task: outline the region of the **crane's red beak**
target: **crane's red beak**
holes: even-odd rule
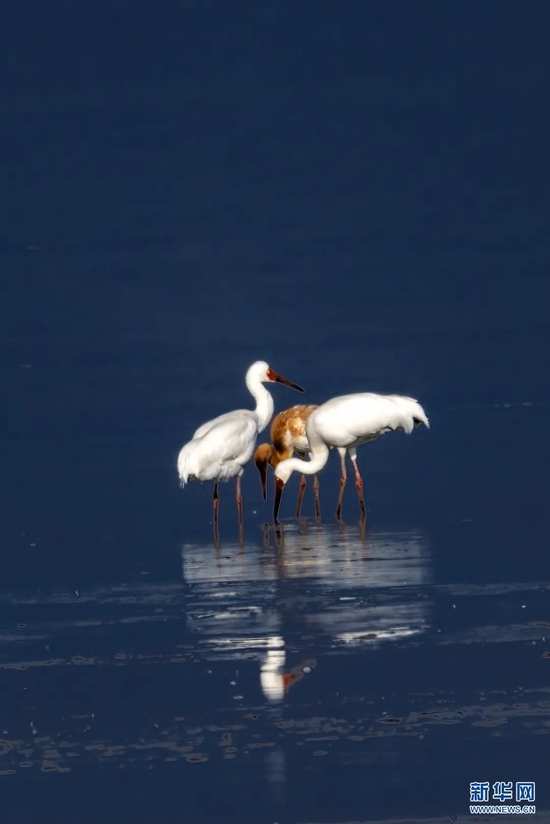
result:
[[[267,372],[267,376],[269,380],[274,382],[278,382],[300,392],[306,391],[303,388],[280,375],[270,368],[269,368]]]
[[[274,511],[274,523],[279,524],[278,516],[284,487],[284,481],[278,478],[275,478],[275,488]]]

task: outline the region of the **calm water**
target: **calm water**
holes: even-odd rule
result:
[[[27,3],[3,11],[0,52],[5,83],[0,97],[1,257],[0,343],[2,456],[0,541],[0,780],[5,824],[113,824],[190,821],[194,824],[308,824],[465,817],[471,781],[536,781],[538,813],[550,810],[546,771],[550,737],[550,569],[548,559],[549,267],[546,99],[548,9],[503,2],[495,9],[399,2],[347,12],[327,3],[160,4],[148,10],[124,3],[90,7]],[[258,358],[306,388],[305,396],[274,386],[275,409],[355,391],[401,392],[421,399],[433,428],[384,437],[358,451],[368,511],[366,536],[359,531],[356,493],[350,481],[344,503],[345,528],[334,523],[340,461],[333,454],[321,477],[322,523],[315,523],[310,484],[300,524],[292,517],[298,481],[294,476],[283,500],[284,544],[268,529],[273,497],[264,505],[254,465],[243,476],[246,546],[239,548],[233,487],[220,489],[220,550],[212,542],[210,485],[178,488],[176,453],[201,422],[232,408],[250,406],[243,373]]]

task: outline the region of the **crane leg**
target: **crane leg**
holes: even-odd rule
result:
[[[314,475],[313,486],[314,493],[315,499],[315,515],[317,520],[319,520],[321,516],[320,501],[319,493],[320,485],[319,480],[317,475]]]
[[[340,454],[341,462],[341,469],[340,488],[336,511],[336,518],[338,521],[342,521],[342,508],[344,492],[347,480],[347,474],[345,461],[346,455],[345,451]]]
[[[366,511],[364,498],[363,491],[363,481],[361,476],[357,465],[356,458],[352,457],[352,460],[355,472],[356,482],[356,487],[358,495],[361,512],[361,518],[363,521],[366,517]]]
[[[296,508],[296,517],[300,518],[304,494],[307,484],[306,477],[302,473],[300,481],[298,496]],[[305,460],[305,453],[302,453],[296,450],[296,454],[300,459]]]
[[[236,479],[236,498],[238,514],[239,526],[239,539],[242,546],[243,543],[244,535],[243,514],[242,503],[241,482],[241,478],[239,474]]]
[[[213,520],[214,538],[216,547],[219,548],[219,539],[218,518],[219,502],[218,483],[217,481],[214,482],[213,497]]]
[[[305,490],[307,484],[305,476],[302,473],[301,477],[298,496],[296,510],[296,517],[298,518],[300,517],[302,504]]]

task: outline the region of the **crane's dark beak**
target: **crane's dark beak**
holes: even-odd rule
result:
[[[267,479],[267,468],[268,462],[265,460],[257,460],[256,464],[260,477],[260,481],[262,490],[263,500],[267,502],[267,489],[266,485]]]
[[[274,510],[274,523],[279,524],[278,516],[282,497],[284,487],[284,483],[280,478],[275,478],[275,487]]]
[[[267,374],[269,380],[274,382],[278,382],[300,392],[306,391],[303,388],[280,375],[270,368],[269,367]]]

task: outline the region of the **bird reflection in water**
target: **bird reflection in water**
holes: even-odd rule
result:
[[[316,658],[307,658],[287,672],[283,674],[283,683],[285,694],[293,687],[314,670],[317,664]]]
[[[285,672],[286,654],[283,637],[279,636],[271,640],[260,668],[260,684],[265,698],[271,702],[281,701],[291,688],[315,669],[317,662],[315,658],[307,658]]]
[[[300,683],[300,695],[310,680],[309,676],[330,662],[324,657],[337,654],[355,655],[358,650],[368,648],[374,653],[379,646],[421,636],[429,628],[431,605],[428,588],[431,581],[431,557],[427,537],[420,531],[372,532],[367,547],[355,531],[325,526],[314,527],[302,535],[296,525],[286,531],[284,553],[249,545],[245,553],[235,544],[214,555],[201,545],[185,545],[182,554],[182,571],[188,590],[186,620],[188,628],[195,637],[194,648],[198,659],[232,661],[240,672],[239,693],[246,695],[259,686],[268,704],[282,704],[287,693]],[[256,666],[255,687],[251,687],[252,661]]]
[[[285,545],[285,531],[282,523],[275,523],[273,526],[265,522],[262,527],[263,531],[263,547],[268,549],[271,545],[271,533],[273,533],[275,546],[280,551]],[[311,525],[307,519],[302,517],[297,520],[297,525],[291,524],[289,529],[294,530],[297,528],[299,534],[304,538],[311,534],[310,529]],[[361,518],[357,524],[356,539],[358,538],[363,546],[366,547],[367,533],[367,523],[366,518]],[[354,539],[348,531],[350,526],[340,519],[336,525],[341,536],[345,539]],[[313,527],[313,534],[322,534],[323,527],[317,519]]]
[[[270,701],[278,701],[282,700],[285,691],[284,686],[284,675],[283,671],[286,658],[286,653],[284,645],[284,640],[280,635],[269,639],[268,648],[260,667],[260,680],[261,688],[265,698]]]

